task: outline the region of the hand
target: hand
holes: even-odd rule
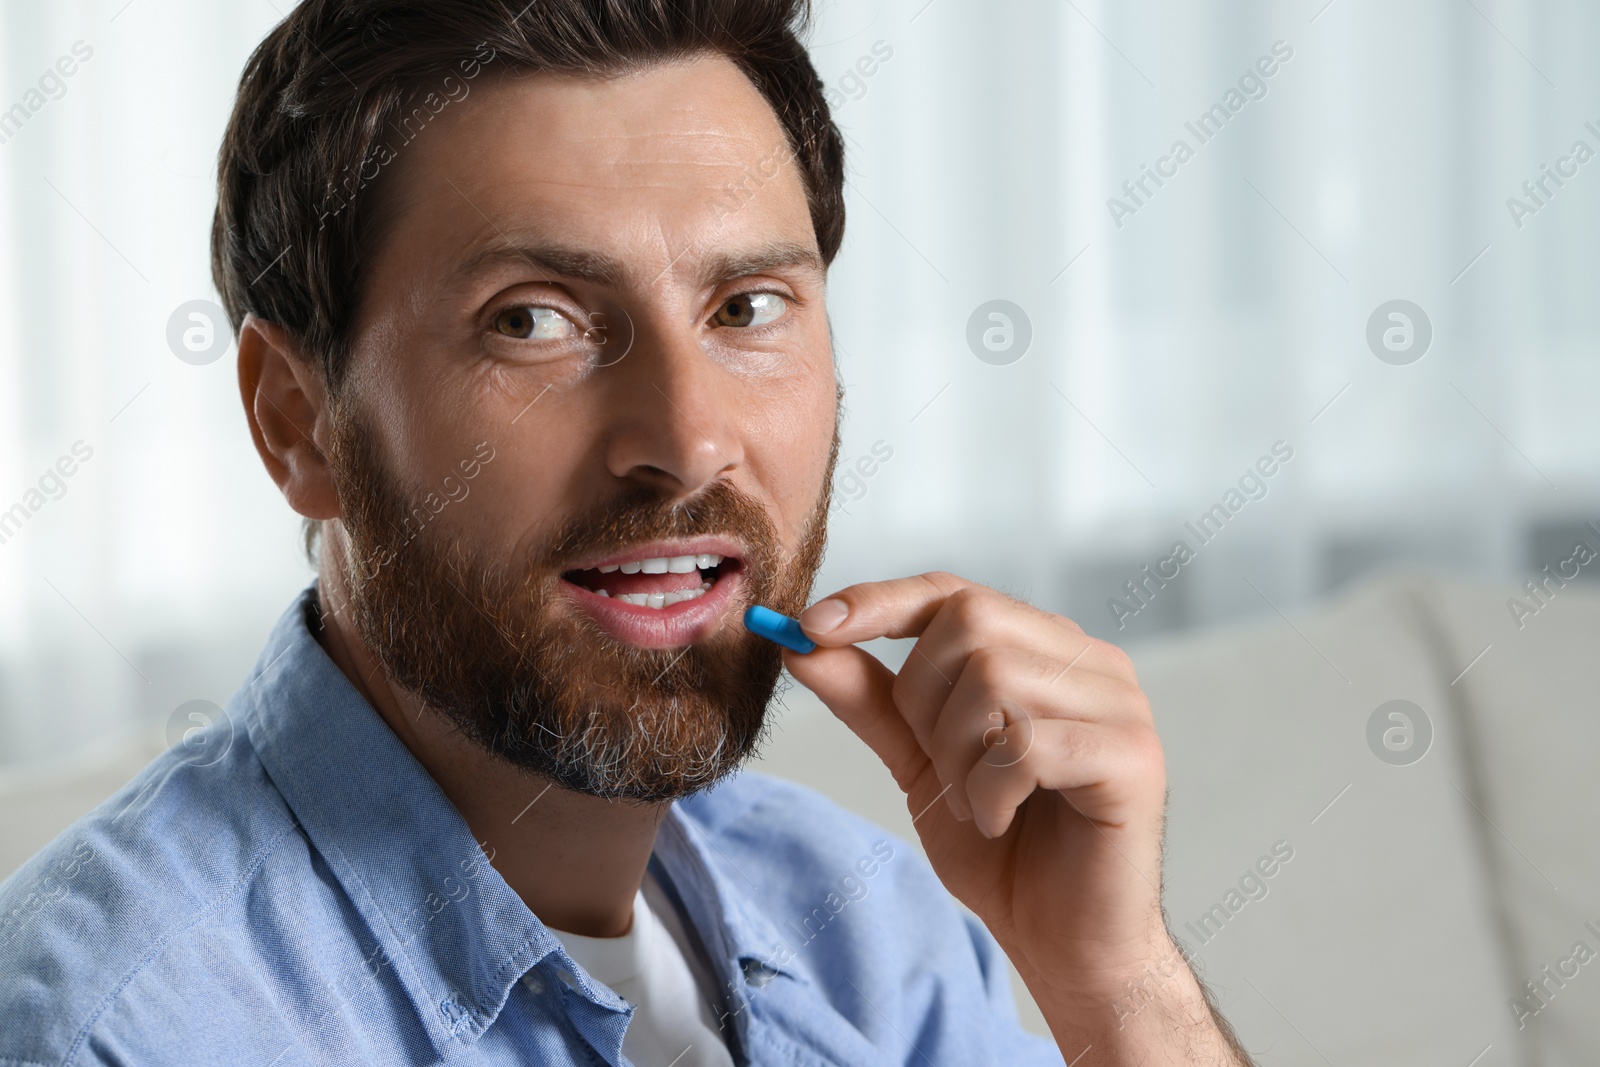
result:
[[[1033,992],[1069,1059],[1085,1034],[1125,1030],[1129,982],[1170,986],[1171,1002],[1146,1021],[1210,1026],[1211,1014],[1201,990],[1166,933],[1159,891],[1165,788],[1164,759],[1149,705],[1126,653],[1088,635],[1076,624],[950,574],[935,574],[852,586],[819,602],[800,616],[801,625],[820,648],[807,655],[785,652],[785,666],[881,757],[901,789],[932,867],[950,892],[985,923]],[[880,637],[917,639],[898,675],[853,644]]]

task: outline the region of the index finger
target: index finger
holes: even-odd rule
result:
[[[919,638],[949,596],[976,583],[945,572],[931,572],[917,576],[853,585],[820,600],[799,615],[798,620],[807,636],[823,647],[837,647],[882,637],[899,638]]]

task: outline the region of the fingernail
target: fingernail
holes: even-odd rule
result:
[[[799,620],[806,631],[815,634],[825,634],[834,630],[845,620],[849,612],[849,607],[844,601],[836,599],[826,599],[813,605],[801,614]]]

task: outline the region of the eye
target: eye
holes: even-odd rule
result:
[[[717,325],[733,327],[750,327],[764,325],[779,319],[787,308],[787,300],[775,293],[757,292],[737,295],[724,302],[712,316]]]
[[[518,339],[562,339],[572,336],[576,328],[570,319],[555,309],[541,306],[524,306],[505,309],[496,315],[493,322],[494,328],[502,335]]]

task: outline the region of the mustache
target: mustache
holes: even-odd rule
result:
[[[531,580],[572,570],[581,557],[620,550],[645,541],[721,536],[730,538],[742,547],[742,564],[748,573],[765,573],[777,560],[777,533],[763,505],[728,482],[718,480],[690,499],[675,501],[647,487],[630,487],[586,512],[566,520],[543,538],[543,547],[534,552],[522,572]],[[363,579],[371,581],[409,545],[408,537],[374,551],[359,569]],[[400,526],[390,522],[397,535]]]
[[[674,501],[647,487],[628,488],[592,510],[564,521],[546,537],[544,549],[537,554],[532,570],[559,573],[572,569],[584,556],[620,551],[640,542],[714,536],[726,536],[742,546],[744,567],[752,571],[774,562],[777,549],[777,533],[763,505],[726,481],[718,480],[689,499]]]

